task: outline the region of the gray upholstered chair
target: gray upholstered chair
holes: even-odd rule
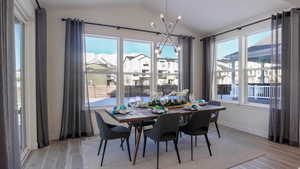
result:
[[[98,156],[99,156],[103,142],[104,140],[104,145],[102,157],[101,162],[101,166],[103,165],[103,161],[105,153],[106,147],[108,140],[119,139],[121,139],[126,140],[128,153],[129,157],[129,161],[131,161],[130,148],[129,143],[130,131],[131,131],[130,129],[125,127],[112,125],[105,123],[105,122],[101,116],[100,113],[97,112],[95,113],[98,127],[99,128],[100,136],[101,139],[98,151]]]
[[[181,164],[180,156],[178,151],[177,142],[177,138],[179,127],[179,114],[164,114],[166,115],[161,115],[157,120],[152,129],[148,130],[144,130],[144,139],[143,156],[144,158],[145,154],[147,141],[147,137],[155,141],[157,146],[157,169],[159,168],[159,143],[162,142],[173,141],[175,148],[179,164],[180,162]]]
[[[180,127],[180,129],[179,130],[184,133],[191,136],[191,160],[193,160],[193,136],[195,136],[204,135],[206,140],[207,146],[211,157],[212,155],[210,145],[207,134],[208,132],[210,122],[211,114],[210,112],[196,112],[194,113],[193,113],[191,118],[187,125]]]
[[[211,117],[210,122],[215,124],[217,130],[218,136],[220,139],[221,137],[220,132],[218,126],[218,120],[219,112],[213,112],[211,115]],[[208,104],[211,105],[221,106],[221,102],[217,101],[209,101]]]

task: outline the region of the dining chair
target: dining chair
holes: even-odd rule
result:
[[[187,125],[180,127],[179,131],[191,136],[191,160],[193,160],[193,136],[197,136],[204,135],[206,141],[210,156],[212,156],[209,140],[207,135],[209,127],[210,122],[211,114],[210,112],[194,112],[190,120],[187,124]]]
[[[98,128],[99,128],[100,136],[101,139],[98,151],[98,156],[99,156],[102,146],[104,140],[104,145],[101,162],[101,165],[102,167],[103,163],[106,147],[108,140],[119,139],[127,140],[126,141],[129,159],[130,162],[131,160],[131,156],[129,143],[130,131],[132,131],[128,128],[121,126],[117,126],[109,124],[108,124],[105,122],[100,114],[101,113],[96,112],[96,117]]]
[[[179,114],[164,114],[159,117],[156,122],[153,126],[153,128],[148,130],[144,130],[144,139],[143,156],[144,158],[145,154],[147,141],[147,137],[155,141],[157,148],[157,169],[159,168],[159,146],[160,142],[162,142],[173,141],[178,160],[179,164],[181,163],[180,157],[177,144],[177,136],[179,128]]]
[[[220,139],[221,137],[220,132],[218,126],[218,122],[219,112],[213,112],[211,115],[211,117],[210,122],[215,124],[217,130],[218,136]],[[221,102],[217,101],[209,101],[208,104],[209,105],[221,106]]]

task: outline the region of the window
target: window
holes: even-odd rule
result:
[[[230,40],[222,42],[216,44],[216,68],[215,72],[216,80],[217,98],[223,100],[227,100],[234,101],[238,100],[239,94],[239,77],[238,73],[239,67],[239,40],[237,39],[232,39],[234,40]]]
[[[15,31],[14,29],[15,37],[15,47],[16,67],[16,87],[17,99],[16,103],[17,103],[16,107],[17,111],[18,123],[19,138],[20,148],[21,152],[24,152],[26,147],[26,127],[25,120],[26,122],[25,105],[25,100],[24,75],[24,37],[25,37],[24,33],[25,27],[24,23],[23,23],[17,19],[15,19]]]
[[[179,58],[174,49],[175,46],[167,45],[162,49],[162,53],[158,56],[157,57],[156,61],[157,67],[157,90],[158,92],[162,92],[165,94],[167,94],[174,90],[177,91],[179,87]]]
[[[151,79],[151,64],[152,60],[151,47],[151,43],[142,42],[138,41],[126,40],[124,41],[123,63],[124,81],[125,95],[124,100],[124,104],[138,100],[145,101],[149,100],[150,93]]]
[[[142,101],[146,102],[150,100],[150,96],[153,91],[161,91],[166,94],[179,89],[179,58],[174,50],[174,46],[168,45],[165,46],[160,56],[154,58],[153,47],[155,43],[150,41],[132,40],[115,37],[110,37],[94,35],[85,35],[85,45],[86,51],[84,60],[86,64],[84,68],[86,75],[86,86],[85,90],[86,100],[86,106],[96,107],[116,105],[119,104],[128,104],[129,102]]]
[[[273,68],[277,66],[272,63],[272,33],[270,30],[265,29],[254,33],[243,31],[239,32],[236,37],[229,40],[220,40],[216,42],[215,49],[215,63],[214,80],[215,78],[214,95],[215,99],[227,101],[236,101],[237,103],[244,104],[252,103],[264,105],[269,103],[272,87],[271,83],[275,83],[274,79],[279,76],[279,81],[281,81],[280,77],[281,75],[281,70],[275,75]],[[279,36],[279,41],[282,39]]]
[[[270,94],[271,90],[271,85],[270,87],[272,73],[271,68],[272,64],[271,63],[272,46],[271,41],[271,31],[266,31],[247,36],[247,71],[246,71],[248,79],[247,94],[248,92],[248,102],[267,104],[269,103]]]
[[[87,80],[86,95],[90,102],[90,106],[94,107],[97,106],[104,106],[113,105],[117,104],[117,87],[118,75],[117,71],[118,71],[117,67],[118,57],[118,40],[112,38],[89,36],[85,36],[86,52],[85,58],[86,66],[86,72]]]

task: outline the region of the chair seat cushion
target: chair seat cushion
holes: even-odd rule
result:
[[[144,125],[142,126],[146,126],[153,125],[155,124],[155,120],[144,120],[142,124]]]
[[[130,129],[125,127],[119,126],[115,126],[117,127],[113,127],[112,130],[113,132],[120,133],[130,133]]]
[[[122,138],[126,138],[130,136],[130,129],[125,127],[120,126],[116,126],[116,127],[111,128],[111,132],[112,131],[109,137],[107,138],[109,139]]]
[[[184,133],[190,135],[203,135],[208,133],[208,128],[204,128],[193,131],[190,130],[186,127],[188,126],[182,126],[184,127],[180,127],[179,130]]]

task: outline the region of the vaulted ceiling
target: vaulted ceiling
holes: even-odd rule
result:
[[[300,0],[168,0],[168,15],[173,16],[182,15],[184,24],[191,29],[199,33],[204,34],[217,31],[227,26],[241,23],[246,20],[253,19],[259,16],[267,15],[276,11],[297,6],[300,7]],[[118,5],[138,5],[154,13],[159,13],[163,10],[164,0],[39,0],[44,7],[77,7],[98,6],[111,5],[109,6]]]

